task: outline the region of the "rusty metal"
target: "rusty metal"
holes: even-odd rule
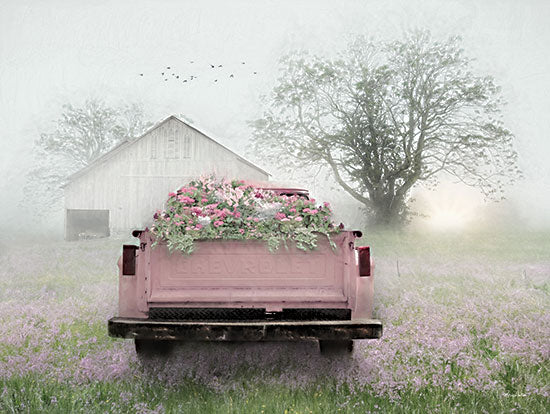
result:
[[[351,320],[351,309],[326,309],[304,308],[287,308],[274,312],[270,312],[263,308],[191,308],[175,307],[171,308],[165,307],[151,307],[149,310],[149,320],[174,320],[197,321],[259,321],[266,320],[289,321],[308,321]]]
[[[176,320],[199,321],[245,321],[265,319],[265,309],[261,308],[183,308],[153,307],[149,309],[149,319],[154,320]]]
[[[382,335],[382,324],[379,320],[363,319],[351,321],[277,321],[243,322],[156,321],[145,319],[113,318],[108,321],[109,335],[113,337],[164,340],[213,341],[290,341],[313,340],[345,341],[356,339],[379,339]]]

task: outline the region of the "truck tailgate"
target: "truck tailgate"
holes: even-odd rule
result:
[[[196,243],[196,249],[191,256],[177,252],[170,254],[164,245],[151,250],[149,286],[147,301],[152,305],[170,303],[255,302],[269,302],[344,303],[348,301],[349,286],[344,277],[344,255],[333,251],[326,240],[320,240],[318,251],[304,252],[291,245],[287,251],[283,248],[273,254],[267,252],[263,242],[240,242],[223,240]],[[342,244],[344,239],[340,237],[336,241]]]

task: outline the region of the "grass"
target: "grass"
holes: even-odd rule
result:
[[[54,413],[85,412],[112,412],[123,413],[146,412],[233,413],[345,413],[368,412],[377,413],[474,412],[479,413],[520,412],[533,413],[547,410],[548,399],[540,396],[529,396],[518,394],[502,394],[490,392],[449,393],[439,389],[424,389],[419,392],[403,392],[399,400],[395,400],[360,392],[353,393],[343,387],[339,389],[332,385],[322,384],[298,390],[292,390],[281,386],[273,387],[261,386],[243,393],[232,391],[216,393],[203,386],[189,382],[168,390],[158,384],[127,382],[114,384],[107,382],[94,382],[78,388],[37,378],[27,377],[0,382],[0,386],[7,389],[0,398],[0,402],[3,412],[31,412]]]
[[[79,387],[29,377],[0,382],[0,386],[7,389],[0,398],[0,402],[3,412],[36,412],[47,413],[100,412],[129,413],[138,412],[221,413],[353,413],[361,412],[384,413],[468,412],[485,413],[513,412],[542,413],[548,409],[548,399],[541,396],[528,396],[520,394],[502,394],[494,392],[449,393],[444,390],[427,388],[417,392],[404,391],[398,400],[371,395],[366,392],[351,392],[347,389],[324,384],[298,390],[294,390],[280,386],[274,387],[261,386],[243,393],[232,391],[216,393],[203,386],[189,382],[173,389],[166,389],[159,384],[95,382]]]
[[[384,321],[384,337],[377,341],[363,341],[357,345],[353,360],[326,359],[319,356],[314,344],[250,344],[244,345],[194,344],[183,346],[170,360],[143,366],[136,360],[131,342],[106,337],[106,320],[116,313],[116,262],[122,241],[112,240],[21,244],[5,242],[0,260],[0,413],[118,412],[123,413],[337,413],[398,413],[455,412],[492,413],[509,412],[550,413],[550,232],[520,232],[444,234],[405,232],[367,232],[362,241],[371,245],[376,262],[376,313]]]

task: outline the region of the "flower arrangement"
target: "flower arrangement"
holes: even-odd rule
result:
[[[331,219],[331,210],[329,204],[325,203],[321,206],[315,206],[315,200],[298,195],[286,196],[270,190],[256,187],[237,180],[230,181],[209,176],[192,182],[169,194],[163,211],[157,211],[154,216],[154,223],[151,231],[156,237],[153,247],[164,239],[170,252],[178,250],[190,255],[194,249],[194,241],[208,239],[264,240],[271,252],[277,250],[282,243],[286,248],[288,240],[294,242],[298,249],[309,250],[316,248],[318,235],[322,234],[327,237],[331,246],[336,248],[330,237],[330,233],[337,233],[343,226],[335,226]]]

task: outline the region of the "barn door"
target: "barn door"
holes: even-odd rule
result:
[[[95,210],[73,209],[66,209],[66,215],[65,240],[74,240],[103,237],[107,237],[110,235],[109,226],[109,210]]]

